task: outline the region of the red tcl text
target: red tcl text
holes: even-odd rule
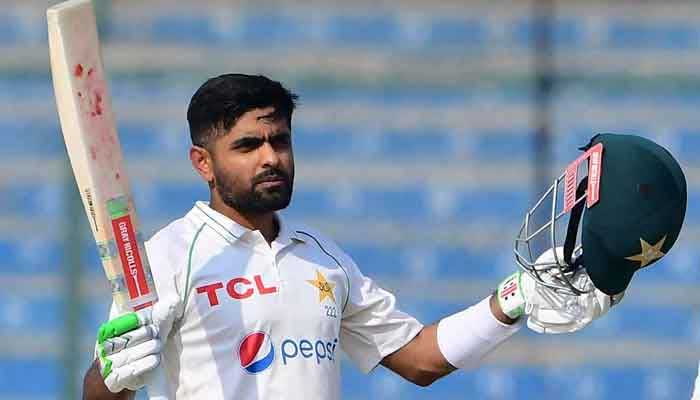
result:
[[[277,292],[277,287],[273,286],[267,286],[263,283],[261,275],[253,275],[253,282],[245,277],[236,277],[228,281],[225,286],[226,291],[232,299],[241,300],[251,297],[257,292],[260,295],[265,295],[272,294]],[[224,283],[220,281],[197,287],[196,290],[198,294],[202,294],[206,293],[210,306],[214,306],[219,305],[219,300],[217,291],[224,288]]]

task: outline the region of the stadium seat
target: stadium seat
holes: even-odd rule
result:
[[[7,158],[11,158],[15,157],[19,154],[30,154],[33,156],[39,156],[46,160],[55,157],[63,157],[65,153],[65,146],[63,142],[57,120],[41,119],[3,119],[0,123],[0,132],[3,132],[4,140],[4,144],[0,149],[0,154]]]
[[[251,13],[247,14],[242,18],[240,30],[240,37],[242,44],[249,45],[290,45],[303,47],[310,38],[310,33],[308,29],[305,29],[309,22],[304,20],[301,16],[296,16],[268,12],[264,13]]]
[[[46,359],[45,357],[36,357],[38,358],[25,360],[9,359],[0,359],[0,397],[9,398],[46,398],[53,398],[61,389],[61,380],[64,376],[64,367],[59,360]]]
[[[69,182],[67,177],[66,181],[60,182],[47,182],[38,187],[34,184],[30,182],[8,182],[0,186],[3,195],[0,199],[0,205],[5,210],[12,210],[14,215],[37,218],[42,217],[51,219],[55,223],[54,217],[61,222],[60,216],[65,213],[66,185]]]
[[[553,45],[564,50],[578,47],[584,45],[584,38],[581,25],[582,21],[576,18],[560,18],[555,21],[553,26],[552,37]],[[515,46],[529,48],[534,46],[535,42],[535,30],[540,22],[530,18],[524,18],[513,21],[510,31],[510,43]]]
[[[63,261],[64,254],[63,243],[49,238],[42,238],[39,236],[34,238],[26,238],[22,240],[14,240],[10,239],[0,240],[0,256],[3,260],[1,269],[4,273],[28,277],[38,274],[48,273],[49,274],[58,274]]]
[[[18,44],[21,40],[21,34],[22,28],[20,24],[22,20],[18,18],[10,13],[6,13],[3,10],[3,14],[0,14],[0,44],[5,45],[13,45]]]
[[[479,47],[485,45],[488,39],[488,26],[483,22],[476,19],[468,19],[453,17],[445,17],[432,20],[430,26],[428,37],[428,44],[432,47],[449,47],[458,46],[462,49],[472,47]]]
[[[613,48],[630,49],[659,49],[676,50],[674,51],[697,49],[700,44],[700,29],[693,25],[674,22],[670,21],[666,22],[655,22],[651,23],[639,21],[619,20],[614,20],[610,22],[607,34],[607,45]]]
[[[373,14],[371,15],[337,15],[330,18],[327,22],[326,30],[327,34],[327,38],[332,44],[342,46],[362,45],[363,46],[379,46],[386,47],[396,43],[400,38],[400,34],[398,25],[395,16],[391,14]]]
[[[152,37],[154,41],[161,43],[197,44],[206,46],[210,46],[218,43],[220,36],[215,30],[213,22],[209,16],[205,15],[193,15],[173,14],[171,15],[160,15],[154,18],[152,29]]]
[[[56,288],[55,292],[52,296],[44,295],[38,298],[25,298],[14,295],[0,294],[0,332],[4,334],[25,334],[33,331],[38,332],[52,330],[63,325],[64,318],[63,315],[63,298],[59,296],[60,292],[60,288]]]

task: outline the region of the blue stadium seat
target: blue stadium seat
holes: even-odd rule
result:
[[[152,29],[152,37],[156,42],[167,43],[196,44],[208,46],[214,45],[219,41],[220,37],[219,33],[215,31],[213,22],[209,16],[203,15],[192,15],[175,14],[171,15],[160,15],[154,18]]]
[[[690,163],[696,164],[700,162],[700,129],[694,127],[692,128],[681,128],[677,131],[679,143],[677,156],[683,160]]]
[[[135,21],[128,17],[121,18],[115,15],[110,18],[106,19],[103,23],[101,31],[101,39],[103,39],[105,44],[110,43],[142,43],[151,40],[152,21]]]
[[[266,45],[286,45],[303,46],[310,38],[310,33],[308,27],[310,22],[304,20],[299,16],[293,16],[276,13],[254,13],[246,14],[242,19],[240,36],[243,44]]]
[[[53,277],[59,278],[57,287],[53,288],[51,293],[33,293],[42,297],[32,298],[20,297],[15,294],[0,294],[0,334],[23,334],[27,332],[55,332],[57,328],[64,326],[65,319],[64,315],[66,298],[64,297],[63,282],[60,278],[64,277],[60,269],[54,268]],[[83,278],[91,279],[104,286],[104,296],[85,298],[80,311],[80,324],[86,329],[82,332],[96,332],[98,326],[107,319],[110,305],[109,289],[103,274],[101,265],[90,265],[84,267]],[[33,277],[42,277],[34,273]],[[84,296],[88,296],[87,292],[82,294]]]
[[[46,105],[46,99],[52,99],[54,95],[52,85],[50,80],[45,73],[34,73],[30,71],[26,71],[21,74],[12,76],[0,76],[0,100],[10,102],[16,101],[18,92],[22,95],[22,100],[36,100],[38,109],[43,109]]]
[[[209,200],[208,192],[205,183],[193,182],[166,182],[153,184],[151,181],[146,183],[135,180],[132,188],[134,195],[134,200],[138,207],[141,218],[157,219],[166,218],[173,219],[181,217],[193,207],[196,200]]]
[[[151,157],[156,154],[163,156],[163,149],[159,137],[162,133],[157,126],[151,123],[147,123],[136,121],[124,121],[118,123],[118,133],[123,153],[132,156],[136,155]]]
[[[460,87],[431,87],[427,86],[413,87],[409,86],[399,87],[364,87],[358,88],[351,86],[340,85],[327,88],[320,88],[316,86],[306,87],[302,86],[296,90],[305,106],[310,108],[315,104],[337,104],[341,107],[356,103],[362,104],[379,105],[383,107],[403,105],[424,105],[428,107],[437,107],[445,105],[460,105],[468,101],[479,98],[483,90],[478,88],[474,89],[467,89]]]
[[[433,20],[430,25],[428,40],[428,45],[437,47],[448,46],[458,46],[462,49],[471,47],[484,46],[488,40],[488,28],[482,21],[475,19],[468,19],[453,17],[446,17]]]
[[[350,242],[342,245],[344,251],[353,258],[363,271],[369,275],[383,279],[403,279],[407,280],[418,279],[453,280],[468,282],[472,280],[488,280],[496,282],[515,270],[515,265],[509,244],[505,244],[501,249],[468,249],[460,247],[435,246],[431,243],[427,243],[423,246],[403,245],[389,245]]]
[[[502,191],[494,189],[470,192],[460,192],[458,204],[455,210],[455,217],[465,221],[473,221],[485,218],[497,219],[500,221],[508,221],[519,223],[524,214],[524,208],[529,202],[529,193],[519,190],[509,190],[505,187]]]
[[[388,47],[398,42],[400,37],[399,28],[395,15],[389,14],[374,14],[370,15],[353,16],[349,15],[338,15],[330,18],[327,24],[326,31],[327,39],[331,41],[334,45],[345,46],[351,46],[355,45]]]
[[[50,219],[57,218],[60,222],[60,218],[65,212],[65,202],[66,196],[65,191],[69,178],[64,182],[46,182],[39,186],[31,182],[18,183],[14,182],[7,183],[2,186],[2,196],[0,196],[0,205],[5,210],[12,210],[12,213],[17,216],[45,217]],[[72,186],[69,190],[73,190]]]
[[[330,214],[335,206],[332,198],[327,192],[302,188],[297,185],[294,190],[291,203],[289,207],[283,211],[284,215],[288,216],[291,220],[295,220],[301,223],[310,216],[318,216]]]
[[[296,218],[301,218],[326,214],[338,218],[349,218],[353,217],[374,218],[385,220],[399,220],[403,222],[429,222],[431,218],[447,218],[467,222],[489,220],[512,225],[518,223],[523,215],[523,208],[528,202],[528,194],[517,190],[508,191],[492,190],[478,192],[454,191],[455,202],[445,210],[440,209],[441,205],[432,203],[430,190],[419,187],[409,187],[398,189],[371,189],[359,187],[353,188],[351,193],[346,193],[341,190],[329,191],[298,187],[289,213]]]
[[[108,320],[110,309],[112,302],[108,295],[103,297],[94,299],[93,298],[89,304],[84,304],[81,311],[81,332],[85,332],[89,336],[96,334],[101,324]],[[105,279],[101,276],[96,278],[99,280]]]
[[[416,220],[425,220],[428,216],[427,198],[424,191],[420,189],[387,189],[383,190],[363,190],[360,194],[360,202],[362,209],[362,215],[371,218],[375,217],[380,218],[395,219],[399,218],[403,221]]]
[[[443,159],[450,156],[453,150],[453,146],[452,139],[442,129],[438,128],[417,128],[410,131],[401,131],[387,132],[380,137],[380,148],[378,153],[383,158],[390,158],[408,160],[433,159],[438,158]]]
[[[51,398],[60,392],[62,386],[61,381],[64,377],[64,367],[59,360],[50,360],[43,357],[39,359],[16,360],[14,359],[0,359],[0,397],[9,398],[26,398],[29,396],[45,396],[45,398]]]
[[[527,161],[532,159],[534,145],[533,132],[528,129],[511,129],[499,131],[489,130],[479,131],[474,140],[473,157],[479,160]]]
[[[3,272],[27,276],[45,273],[58,273],[63,260],[64,254],[62,243],[50,239],[30,238],[19,240],[9,240],[11,239],[0,240],[0,257],[3,260],[2,267]]]
[[[688,24],[681,24],[672,21],[664,22],[655,22],[651,23],[638,21],[618,20],[611,20],[607,32],[607,45],[612,48],[645,49],[652,49],[685,50],[697,49],[700,44],[700,30],[695,26]]]
[[[305,158],[321,159],[335,157],[352,157],[357,156],[358,150],[354,145],[354,137],[358,135],[349,127],[341,125],[335,126],[324,125],[322,126],[314,126],[299,124],[294,127],[293,140],[294,152],[301,155]]]
[[[554,46],[564,48],[562,49],[577,47],[585,45],[583,31],[581,26],[582,20],[575,18],[559,18],[554,22],[552,35],[552,39]],[[515,46],[528,48],[534,46],[534,39],[535,30],[540,22],[529,17],[514,20],[510,32],[510,42]]]
[[[3,119],[0,123],[0,132],[3,132],[4,144],[0,150],[0,154],[9,157],[16,156],[19,154],[47,157],[64,157],[65,151],[65,147],[57,119],[53,120],[31,119],[19,119],[11,120]]]
[[[0,14],[0,44],[6,45],[10,45],[19,44],[21,37],[22,28],[21,23],[21,19],[9,14],[4,14]]]
[[[2,293],[0,297],[0,332],[5,333],[23,333],[36,331],[39,332],[52,332],[64,325],[63,308],[63,298],[55,297],[27,298]],[[59,294],[59,288],[56,288],[55,296]]]
[[[458,371],[426,388],[419,388],[408,383],[398,376],[383,368],[378,368],[368,375],[363,375],[349,362],[343,362],[343,393],[351,393],[357,398],[399,398],[408,400],[465,398],[485,400],[520,399],[558,400],[563,398],[577,400],[590,400],[619,398],[660,400],[665,399],[684,399],[690,396],[695,369],[686,367],[652,368],[628,367],[606,368],[595,365],[577,364],[565,367],[547,368],[535,366],[531,367],[515,367],[483,366],[471,371]]]

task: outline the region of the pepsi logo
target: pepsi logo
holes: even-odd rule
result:
[[[274,346],[268,334],[259,331],[251,333],[244,337],[239,346],[238,352],[241,366],[245,371],[251,374],[257,374],[269,368],[275,357]]]

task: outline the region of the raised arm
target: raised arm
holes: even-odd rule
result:
[[[451,321],[446,321],[439,333],[439,323],[424,327],[421,332],[403,347],[382,359],[381,364],[395,372],[404,378],[420,386],[428,386],[438,379],[458,369],[448,361],[440,347],[438,340],[438,334],[442,341],[454,342],[453,333],[445,330],[453,329]],[[475,322],[481,327],[467,325],[454,334],[461,336],[459,340],[463,340],[467,343],[465,351],[472,353],[469,357],[474,364],[519,328],[511,325],[516,322],[503,313],[494,295],[490,298],[450,318],[457,319],[456,324]],[[484,334],[496,335],[484,337]]]

